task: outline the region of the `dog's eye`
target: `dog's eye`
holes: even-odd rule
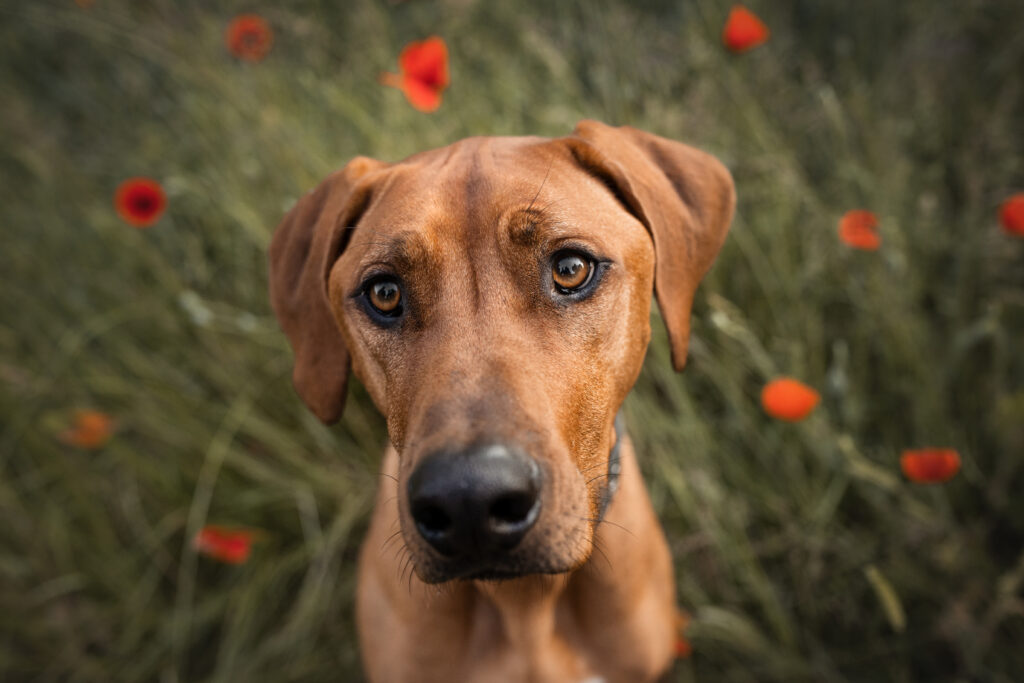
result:
[[[382,315],[392,317],[400,315],[401,311],[401,289],[396,281],[388,279],[381,279],[374,282],[368,287],[367,294],[370,303],[376,311]]]
[[[552,279],[558,290],[562,293],[569,293],[579,289],[588,283],[594,271],[594,262],[580,252],[564,251],[555,255],[552,261]]]

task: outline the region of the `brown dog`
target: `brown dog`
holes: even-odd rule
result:
[[[270,250],[272,303],[295,352],[294,382],[299,394],[320,420],[334,422],[342,412],[350,365],[387,421],[389,436],[376,507],[361,554],[357,608],[362,657],[370,680],[381,683],[651,681],[669,668],[678,624],[670,554],[646,493],[630,444],[616,424],[616,416],[640,369],[650,335],[649,316],[652,287],[668,330],[677,371],[686,361],[690,310],[696,287],[721,246],[734,210],[734,188],[729,172],[712,157],[688,146],[639,131],[585,120],[565,139],[473,137],[393,164],[358,157],[302,199],[277,228]]]

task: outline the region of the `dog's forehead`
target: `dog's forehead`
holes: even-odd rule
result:
[[[557,143],[541,138],[475,137],[459,141],[446,147],[417,154],[394,166],[391,173],[393,180],[385,190],[392,198],[396,195],[420,205],[431,204],[451,218],[458,218],[464,211],[529,199],[540,189],[548,172],[560,159],[560,149]]]
[[[364,222],[380,235],[406,236],[416,232],[427,240],[465,239],[468,232],[480,235],[495,234],[498,227],[513,234],[531,223],[519,216],[534,216],[538,222],[576,224],[581,228],[592,222],[595,212],[620,209],[619,205],[601,183],[586,174],[575,162],[569,149],[560,140],[535,137],[471,137],[441,148],[419,153],[389,168],[386,177],[374,193],[374,200],[364,216]]]
[[[483,176],[515,170],[527,175],[538,170],[542,173],[550,159],[557,157],[564,148],[560,140],[531,136],[476,136],[462,139],[443,147],[417,153],[400,162],[396,167],[406,167],[426,172],[439,179],[452,179],[468,176]]]

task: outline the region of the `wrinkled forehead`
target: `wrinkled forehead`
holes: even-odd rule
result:
[[[390,168],[386,179],[375,191],[369,207],[361,219],[353,246],[360,252],[388,251],[391,255],[415,260],[415,250],[437,250],[450,243],[469,244],[509,240],[519,241],[532,239],[534,230],[582,229],[600,222],[600,213],[617,210],[619,206],[602,184],[579,170],[568,149],[557,140],[530,137],[512,138],[468,138],[447,147],[416,155]]]

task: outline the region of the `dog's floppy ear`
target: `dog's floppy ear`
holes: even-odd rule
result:
[[[682,370],[686,362],[692,301],[699,282],[710,267],[724,240],[734,212],[735,190],[730,173],[717,159],[697,149],[626,126],[614,127],[588,120],[579,123],[567,141],[577,162],[607,185],[621,202],[649,231],[655,247],[655,293],[669,334],[674,369]]]
[[[293,382],[298,394],[314,414],[325,423],[335,422],[340,416],[344,405],[349,364],[349,354],[331,310],[327,294],[327,277],[331,267],[345,247],[350,229],[369,204],[376,174],[388,164],[364,157],[357,157],[340,170],[333,173],[315,189],[300,199],[276,228],[269,250],[270,292],[272,306],[294,352]]]

